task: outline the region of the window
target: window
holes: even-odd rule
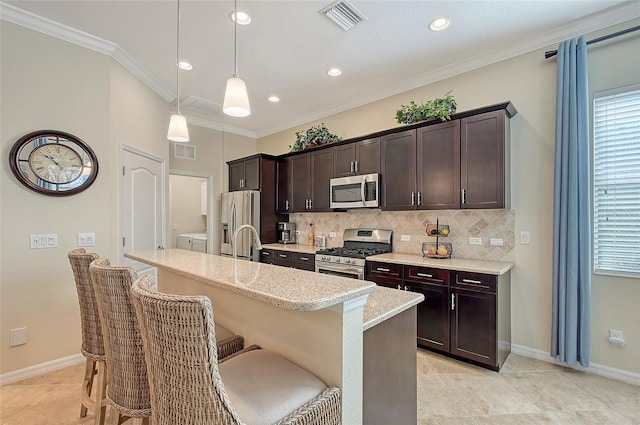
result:
[[[594,204],[594,272],[600,274],[622,275],[640,278],[640,86],[633,86],[612,91],[594,94],[594,162],[593,166]]]

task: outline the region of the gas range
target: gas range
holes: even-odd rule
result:
[[[365,260],[367,256],[390,252],[392,251],[392,231],[381,229],[346,229],[343,234],[344,246],[342,247],[324,249],[316,252],[316,272],[352,277],[360,279],[364,279]]]

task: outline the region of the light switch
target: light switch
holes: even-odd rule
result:
[[[521,231],[520,234],[520,243],[523,245],[529,245],[530,243],[530,232],[528,231]]]
[[[95,246],[95,233],[78,233],[78,246],[84,247],[87,246]]]
[[[334,238],[336,237],[336,232],[329,232],[329,237]]]
[[[499,238],[490,238],[490,245],[493,246],[503,246],[504,244],[504,243],[503,239]]]
[[[410,240],[410,235],[401,235],[401,241],[410,241],[411,239]]]
[[[30,234],[30,248],[34,249],[51,248],[56,248],[58,245],[57,238],[57,234]]]
[[[482,238],[478,237],[469,237],[469,244],[472,245],[481,245],[482,243]]]

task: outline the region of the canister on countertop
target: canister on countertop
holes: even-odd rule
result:
[[[319,236],[315,236],[315,246],[318,247],[324,248],[326,245],[326,240],[325,236],[321,236],[321,235]]]

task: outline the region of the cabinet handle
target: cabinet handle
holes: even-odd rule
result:
[[[309,209],[309,199],[306,199],[305,202],[305,209]]]
[[[355,161],[355,171],[357,174],[358,170],[358,167],[359,161]]]
[[[312,199],[309,199],[309,209],[313,209],[313,203]]]
[[[431,274],[421,273],[417,273],[417,276],[422,277],[432,278],[434,276]]]
[[[415,205],[415,192],[412,192],[411,197],[411,204],[412,206]]]
[[[398,290],[401,290],[402,288],[400,284],[398,284],[397,287]]]
[[[482,281],[470,279],[462,279],[462,282],[467,283],[475,284],[480,285],[482,284]]]
[[[390,270],[391,269],[378,267],[376,270],[378,271],[389,272]]]
[[[451,294],[451,310],[454,311],[455,309],[455,294]]]
[[[466,189],[462,189],[461,196],[462,200],[461,198],[462,204],[464,204],[466,203]]]
[[[262,252],[262,255],[265,256],[270,256],[270,253],[268,252]]]
[[[409,290],[409,287],[408,286],[404,286],[404,290],[407,291]]]
[[[355,172],[354,161],[351,161],[350,164],[350,172]]]
[[[287,255],[283,254],[279,254],[279,256],[283,258],[287,258]]]
[[[309,261],[309,258],[307,257],[299,257],[299,259],[305,261]]]
[[[417,205],[421,205],[422,201],[422,196],[421,192],[417,192]]]
[[[288,212],[289,208],[289,201],[287,200],[285,200],[285,210],[287,210]]]

